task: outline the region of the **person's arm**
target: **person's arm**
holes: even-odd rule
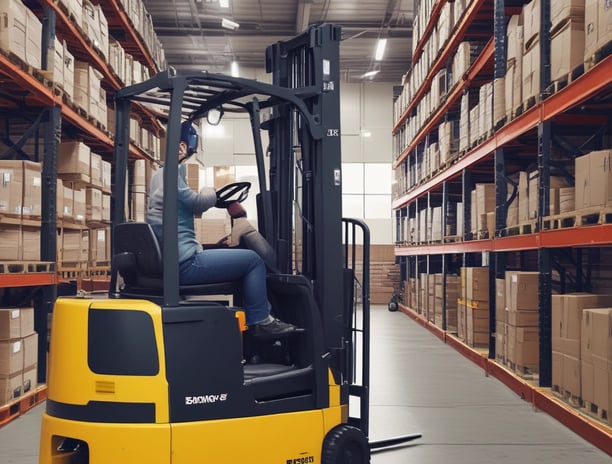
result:
[[[211,187],[205,187],[201,189],[199,193],[192,190],[187,184],[183,177],[179,175],[178,190],[178,195],[179,201],[188,207],[195,214],[201,214],[215,205],[217,198],[215,189]]]

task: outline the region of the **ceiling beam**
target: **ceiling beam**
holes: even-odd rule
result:
[[[312,0],[299,0],[298,2],[296,18],[295,31],[296,33],[300,33],[304,31],[308,28],[310,19],[310,13],[312,2]]]

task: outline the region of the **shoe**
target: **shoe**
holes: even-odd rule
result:
[[[298,332],[302,332],[305,330],[292,324],[284,322],[275,318],[274,320],[268,323],[262,323],[254,325],[249,328],[249,331],[253,337],[264,339],[275,338],[289,335]]]

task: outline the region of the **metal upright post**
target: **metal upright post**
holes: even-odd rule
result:
[[[551,250],[540,247],[538,255],[539,287],[539,384],[543,387],[551,387],[552,379],[551,305],[552,281]],[[539,182],[539,202],[537,226],[538,230],[542,230],[542,218],[549,214],[550,202],[550,166],[551,144],[551,122],[540,122],[538,129],[538,160]],[[541,56],[540,98],[545,98],[544,91],[550,84],[550,0],[541,0],[540,46]]]
[[[57,195],[57,159],[58,145],[61,139],[61,107],[54,106],[49,109],[48,121],[45,128],[43,153],[44,159],[42,170],[41,221],[41,244],[40,253],[42,261],[57,262],[57,205],[56,201]],[[43,286],[40,296],[35,299],[35,329],[41,339],[38,345],[38,382],[43,384],[46,380],[47,362],[47,348],[48,316],[52,311],[57,295],[57,285]]]

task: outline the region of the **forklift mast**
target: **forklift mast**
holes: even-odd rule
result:
[[[345,305],[343,290],[341,171],[339,60],[340,27],[329,24],[311,28],[301,35],[289,40],[275,43],[266,49],[266,70],[273,75],[273,85],[291,89],[312,88],[318,91],[316,97],[308,100],[307,105],[314,119],[324,130],[324,136],[318,139],[309,136],[306,125],[296,111],[284,106],[271,121],[270,133],[270,196],[276,199],[276,221],[273,226],[277,254],[281,272],[290,273],[296,271],[306,276],[312,281],[316,300],[321,311],[327,345],[330,350],[341,350],[343,343],[343,309]],[[332,370],[340,370],[340,359],[332,353]],[[295,245],[299,245],[301,252],[299,256],[294,256]],[[301,223],[293,224],[292,218],[296,218]],[[301,244],[294,244],[293,240],[300,240]]]

